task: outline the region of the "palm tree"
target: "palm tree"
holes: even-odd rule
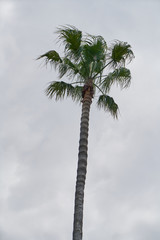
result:
[[[60,79],[66,75],[70,82],[58,81],[52,81],[46,89],[46,93],[49,98],[55,97],[55,100],[63,99],[65,97],[71,97],[73,101],[77,101],[82,103],[82,108],[80,130],[80,135],[78,159],[78,163],[75,196],[73,232],[73,240],[82,240],[83,214],[84,191],[87,167],[88,134],[89,118],[90,107],[92,102],[92,99],[99,94],[97,102],[97,106],[107,111],[115,118],[117,118],[118,110],[118,106],[112,97],[108,96],[111,86],[115,83],[119,85],[122,89],[127,87],[130,85],[131,77],[130,70],[125,67],[125,63],[131,61],[134,56],[130,46],[127,42],[123,42],[116,40],[109,48],[102,36],[95,36],[88,34],[82,35],[82,32],[73,26],[67,25],[68,26],[61,27],[57,29],[58,39],[60,41],[64,44],[64,56],[62,57],[54,50],[49,51],[39,57],[38,59],[44,58],[47,64],[49,63],[54,66],[56,70],[58,70]]]

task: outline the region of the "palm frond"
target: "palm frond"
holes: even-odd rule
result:
[[[103,108],[105,111],[109,111],[114,118],[117,118],[118,116],[118,105],[115,103],[113,98],[107,95],[100,95],[98,101],[97,100],[97,105],[99,108]]]
[[[72,84],[69,84],[65,82],[61,81],[55,81],[50,83],[46,90],[46,94],[49,98],[53,98],[55,95],[55,99],[57,100],[62,99],[66,96],[67,97],[71,97],[73,101],[80,101],[82,97],[82,88],[81,86],[77,86],[73,87]]]
[[[56,32],[59,36],[58,37],[59,40],[63,42],[66,55],[66,56],[71,58],[72,59],[78,60],[80,56],[81,48],[80,48],[82,40],[82,32],[78,30],[78,29],[73,26],[63,26],[62,28],[58,28]]]
[[[51,65],[54,65],[55,69],[61,62],[62,64],[62,60],[59,55],[55,50],[51,50],[42,55],[37,58],[37,60],[42,59],[40,58],[45,58],[46,64],[51,63]]]
[[[114,67],[119,66],[125,66],[125,63],[126,61],[131,62],[134,57],[133,50],[132,52],[131,47],[127,42],[123,42],[116,40],[114,44],[111,46],[109,56],[108,54],[109,58],[108,56],[109,61],[111,61],[111,65]]]
[[[102,91],[109,92],[112,85],[112,84],[117,83],[121,88],[121,89],[129,87],[131,80],[131,75],[130,70],[124,67],[119,67],[121,68],[116,69],[112,72],[111,72],[107,75],[108,76],[104,78],[102,83],[100,84],[102,89],[104,90]]]
[[[89,77],[95,76],[94,75],[105,65],[106,59],[107,45],[103,37],[99,36],[97,36],[87,35],[87,39],[84,42],[82,53],[82,56],[84,60],[86,67],[87,65],[87,70],[89,74]]]
[[[67,77],[71,77],[74,78],[79,72],[78,65],[73,63],[74,62],[71,62],[69,58],[65,57],[62,62],[59,66],[59,77],[62,78],[66,73],[67,75]]]
[[[88,35],[87,39],[83,42],[87,44],[84,44],[84,49],[83,47],[84,53],[83,51],[84,57],[91,59],[89,60],[91,61],[95,61],[104,60],[106,57],[107,45],[103,37],[101,36],[96,36]]]

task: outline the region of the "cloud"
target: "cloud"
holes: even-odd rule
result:
[[[35,61],[37,56],[50,49],[62,50],[56,43],[54,31],[58,25],[71,24],[89,33],[103,35],[109,44],[113,38],[128,41],[132,46],[136,57],[133,63],[128,66],[132,73],[132,83],[130,89],[121,91],[114,86],[111,94],[120,107],[119,121],[114,121],[108,114],[97,110],[93,102],[91,110],[90,122],[88,167],[85,194],[84,221],[84,239],[111,239],[115,240],[150,239],[159,239],[159,181],[159,122],[160,118],[159,109],[159,46],[159,1],[121,1],[126,4],[119,4],[119,1],[92,1],[83,2],[72,1],[66,2],[62,0],[53,2],[49,1],[0,1],[1,21],[1,37],[0,41],[1,63],[0,75],[2,80],[0,99],[1,112],[0,161],[0,239],[7,240],[63,239],[71,237],[72,231],[74,189],[76,174],[80,116],[81,107],[68,100],[61,102],[56,102],[48,100],[44,93],[47,83],[58,78],[53,69],[42,67],[41,63]]]
[[[10,1],[1,1],[0,4],[0,17],[1,19],[6,21],[11,20],[14,15],[14,2]]]

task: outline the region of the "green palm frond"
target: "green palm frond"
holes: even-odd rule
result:
[[[58,39],[63,42],[66,55],[68,57],[77,61],[79,59],[81,50],[80,45],[81,47],[82,37],[82,32],[78,30],[78,29],[73,26],[63,26],[62,28],[58,28],[57,32],[59,34]]]
[[[131,80],[131,75],[130,70],[124,67],[120,67],[119,69],[115,69],[114,71],[109,73],[105,79],[102,80],[104,81],[100,84],[102,89],[104,90],[102,91],[109,92],[112,85],[112,84],[117,83],[121,88],[121,89],[129,87]]]
[[[57,100],[62,99],[66,96],[67,97],[71,97],[73,101],[80,101],[82,97],[82,87],[80,86],[72,86],[72,84],[69,84],[65,82],[61,81],[55,81],[50,83],[46,90],[46,95],[50,98],[56,97],[54,98]]]
[[[113,98],[107,95],[100,95],[98,100],[97,103],[97,104],[99,108],[103,108],[105,111],[109,111],[114,118],[117,118],[118,110],[118,105],[115,103]]]
[[[82,57],[85,63],[88,73],[89,77],[92,77],[96,73],[105,65],[106,59],[107,45],[103,37],[99,36],[86,35],[88,36],[84,42],[82,53]]]
[[[130,62],[134,57],[133,50],[132,52],[131,47],[127,42],[123,42],[116,40],[114,44],[111,46],[110,51],[109,58],[107,58],[111,61],[111,65],[114,67],[119,66],[123,66],[125,65],[125,61],[126,61]]]
[[[73,78],[79,73],[79,69],[77,64],[75,64],[72,62],[71,62],[69,58],[65,57],[62,62],[59,66],[59,77],[62,78],[66,73],[67,75],[67,77],[71,77]]]
[[[83,61],[80,61],[77,65],[77,66],[79,70],[79,74],[77,76],[78,79],[83,79],[81,80],[85,82],[85,79],[86,81],[89,77],[89,65],[85,65],[87,64]]]
[[[51,63],[51,65],[54,65],[56,69],[57,65],[58,65],[63,62],[62,61],[62,60],[59,55],[55,50],[51,50],[49,51],[37,58],[37,60],[42,59],[40,58],[45,58],[46,64]]]
[[[96,36],[88,35],[87,39],[85,41],[86,44],[84,45],[83,52],[84,59],[89,59],[90,61],[94,61],[105,60],[106,57],[107,45],[103,37],[101,36]]]

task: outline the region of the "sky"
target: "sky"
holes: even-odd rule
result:
[[[74,25],[85,33],[103,36],[108,45],[116,39],[128,42],[131,46],[136,58],[127,67],[131,70],[132,80],[131,87],[122,91],[114,85],[110,94],[119,105],[120,111],[118,120],[114,120],[108,113],[98,110],[93,100],[90,117],[89,138],[88,163],[85,194],[83,240],[104,240],[160,240],[160,163],[159,159],[160,107],[159,95],[160,83],[159,79],[160,73],[159,61],[160,43],[160,0],[80,0],[53,0],[0,0],[0,79],[1,83],[0,96],[1,117],[0,122],[0,240],[58,240],[71,239],[72,235],[74,197],[77,162],[81,105],[73,103],[70,98],[59,102],[47,99],[44,92],[50,81],[58,80],[58,75],[50,66],[45,67],[42,61],[35,61],[38,56],[52,49],[62,52],[62,48],[57,42],[56,28],[67,24]]]

